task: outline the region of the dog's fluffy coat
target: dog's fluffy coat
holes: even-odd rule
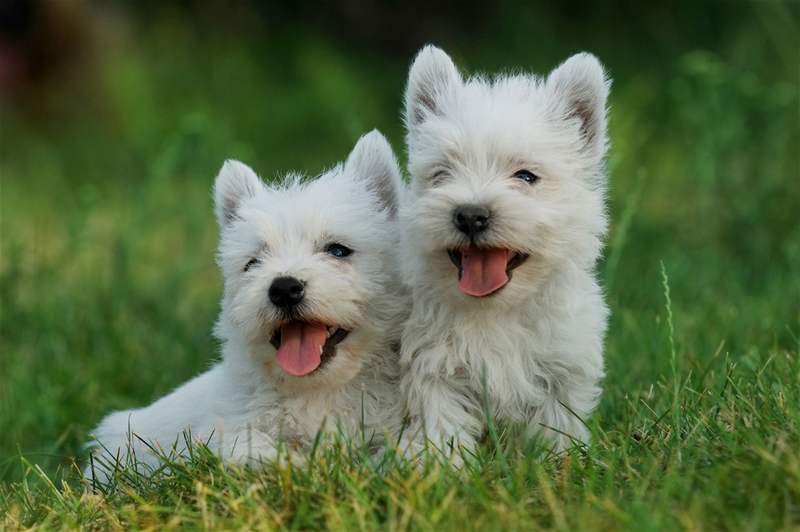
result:
[[[225,460],[246,463],[275,457],[280,442],[300,449],[311,443],[318,431],[343,431],[353,437],[363,429],[368,438],[398,431],[401,419],[396,346],[407,303],[395,272],[397,240],[396,214],[402,181],[392,149],[381,134],[373,132],[361,138],[346,161],[313,181],[290,175],[281,186],[268,187],[244,164],[230,160],[223,165],[215,183],[215,206],[220,229],[218,260],[226,282],[216,333],[222,344],[222,360],[210,369],[146,408],[109,414],[93,432],[96,461],[86,472],[87,477],[101,469],[101,478],[108,473],[106,465],[117,460],[154,466],[159,460],[148,446],[181,453],[185,448],[184,432],[207,444]],[[288,317],[267,298],[272,280],[289,274],[305,283],[305,299],[293,318],[342,328],[351,332],[336,348],[336,354],[307,376],[293,376],[279,367],[270,338]],[[333,242],[354,250],[351,255],[340,259],[325,252]]]
[[[485,429],[484,397],[496,420],[526,423],[531,432],[551,437],[557,449],[589,438],[583,421],[597,405],[603,373],[603,342],[608,314],[594,271],[607,229],[605,202],[606,102],[610,84],[597,58],[585,53],[571,57],[545,78],[524,74],[463,78],[447,54],[430,45],[421,50],[409,71],[405,115],[411,189],[401,209],[402,270],[413,295],[413,309],[402,336],[403,389],[411,422],[405,433],[409,450],[418,450],[425,437],[439,447],[455,443],[471,448]],[[459,272],[447,253],[471,245],[478,249],[503,248],[529,258],[512,272],[506,287],[487,297],[472,297],[459,290]],[[490,212],[488,229],[469,239],[453,225],[454,210],[463,205],[478,205]],[[526,171],[538,179],[529,183],[517,178]]]

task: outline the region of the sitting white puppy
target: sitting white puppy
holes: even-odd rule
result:
[[[348,436],[365,435],[379,445],[384,434],[396,433],[401,422],[397,344],[408,305],[395,274],[395,250],[399,238],[396,223],[397,202],[402,184],[395,156],[385,138],[377,130],[361,138],[346,161],[313,181],[290,175],[282,186],[266,186],[248,166],[229,160],[221,169],[215,185],[216,213],[221,232],[218,258],[226,282],[216,334],[222,342],[222,359],[215,366],[146,408],[112,413],[94,431],[93,452],[96,458],[84,474],[104,479],[115,461],[155,467],[160,459],[150,448],[181,453],[186,448],[185,433],[207,444],[225,460],[248,464],[275,457],[279,442],[300,450],[313,442],[318,431],[342,431]]]
[[[410,70],[406,96],[407,139],[412,187],[401,209],[404,275],[413,292],[413,309],[402,336],[403,390],[412,424],[405,430],[411,451],[418,450],[426,437],[437,446],[460,445],[470,449],[485,430],[485,405],[498,421],[525,423],[532,433],[551,437],[557,449],[589,438],[583,421],[599,402],[603,374],[603,343],[608,314],[594,271],[607,229],[604,159],[607,151],[606,102],[610,84],[598,59],[586,53],[571,57],[545,78],[523,74],[463,79],[448,55],[430,45],[421,50]]]

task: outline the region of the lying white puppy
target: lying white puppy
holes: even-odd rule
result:
[[[373,132],[361,138],[346,161],[313,181],[289,175],[283,185],[267,186],[244,163],[226,161],[215,183],[216,214],[220,227],[219,263],[226,283],[216,334],[222,342],[223,359],[209,370],[146,408],[112,413],[93,431],[95,459],[84,475],[106,479],[115,461],[153,468],[160,461],[150,448],[185,452],[185,431],[196,441],[205,442],[225,460],[248,464],[275,457],[279,442],[301,449],[312,443],[318,431],[343,431],[350,436],[363,433],[379,444],[384,433],[396,433],[400,424],[397,347],[400,325],[409,306],[397,281],[394,253],[399,238],[395,220],[401,183],[399,170],[391,148],[381,133]]]

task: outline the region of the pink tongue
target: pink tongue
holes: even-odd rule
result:
[[[509,250],[497,248],[479,248],[472,245],[462,250],[461,255],[462,273],[459,283],[460,290],[469,296],[486,296],[503,287],[509,280],[506,271],[508,262]]]
[[[317,369],[321,362],[321,351],[327,337],[327,329],[325,325],[299,322],[291,322],[281,326],[281,344],[277,351],[276,359],[279,366],[288,373],[295,376],[303,376]]]

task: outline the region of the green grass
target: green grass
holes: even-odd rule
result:
[[[204,451],[152,479],[125,477],[108,493],[93,493],[78,482],[88,430],[108,411],[146,404],[207,367],[218,352],[211,333],[222,285],[213,260],[216,236],[210,198],[211,180],[225,157],[243,158],[267,178],[295,168],[314,174],[344,156],[360,133],[380,127],[401,152],[400,101],[409,55],[353,44],[295,24],[240,35],[192,25],[179,17],[162,16],[104,54],[87,74],[55,93],[48,121],[3,103],[0,122],[0,528],[114,528],[473,529],[706,529],[787,530],[800,528],[800,184],[797,12],[793,3],[684,4],[682,14],[653,12],[636,28],[623,28],[613,14],[595,8],[577,22],[554,11],[523,8],[490,18],[469,38],[437,38],[468,70],[522,67],[545,71],[572,52],[586,48],[598,53],[615,79],[611,102],[611,236],[600,271],[613,314],[607,342],[607,377],[602,402],[590,421],[593,444],[556,457],[521,441],[513,427],[503,427],[481,447],[475,464],[459,472],[438,462],[421,472],[393,459],[376,469],[358,448],[340,444],[324,448],[306,465],[269,464],[257,471],[226,467]]]

